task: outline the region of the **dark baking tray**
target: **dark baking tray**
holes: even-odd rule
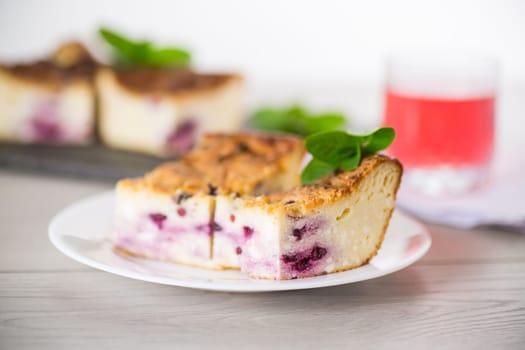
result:
[[[131,177],[140,176],[166,160],[144,155],[110,149],[98,144],[86,146],[21,145],[0,143],[0,168],[17,171],[36,173],[112,182],[124,177]]]

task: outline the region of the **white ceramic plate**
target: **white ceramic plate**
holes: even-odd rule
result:
[[[391,220],[385,239],[379,252],[367,265],[348,271],[308,278],[283,281],[253,280],[238,271],[216,271],[136,258],[123,257],[114,253],[107,237],[111,227],[114,203],[114,192],[108,192],[71,204],[54,217],[49,226],[49,236],[51,241],[61,252],[80,263],[105,271],[130,278],[163,284],[210,290],[237,292],[254,292],[305,289],[339,285],[376,278],[402,269],[420,259],[430,248],[431,238],[424,226],[415,220],[396,210]]]

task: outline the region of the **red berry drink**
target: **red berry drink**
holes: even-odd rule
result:
[[[495,63],[491,61],[479,61],[463,58],[457,62],[449,59],[441,61],[435,57],[431,60],[390,60],[388,68],[388,83],[385,94],[385,111],[383,125],[395,128],[397,137],[387,152],[401,160],[406,170],[404,179],[408,187],[429,194],[457,194],[474,188],[485,178],[491,159],[494,146],[495,84]]]
[[[489,163],[492,155],[494,128],[494,96],[473,97],[460,99],[435,98],[412,96],[399,94],[393,91],[386,91],[386,101],[385,124],[395,128],[397,136],[389,151],[403,162],[406,168],[419,167],[432,167],[438,164],[454,166],[476,166]]]

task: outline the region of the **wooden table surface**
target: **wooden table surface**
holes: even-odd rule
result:
[[[301,349],[362,348],[400,348],[409,345],[418,348],[525,349],[525,236],[521,234],[489,230],[464,231],[429,224],[433,240],[433,247],[421,261],[399,272],[373,280],[341,286],[312,290],[272,293],[241,294],[211,292],[153,284],[120,277],[84,266],[65,257],[52,246],[47,237],[47,226],[51,217],[62,208],[74,201],[110,188],[109,184],[21,174],[1,171],[0,176],[0,334],[0,349],[90,349],[213,348],[220,349],[243,348]]]

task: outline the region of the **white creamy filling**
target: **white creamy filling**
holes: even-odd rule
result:
[[[161,155],[167,152],[167,142],[169,137],[181,123],[189,119],[194,119],[200,133],[207,131],[233,131],[239,129],[243,120],[242,97],[243,85],[239,82],[232,82],[207,93],[198,93],[178,99],[170,95],[152,96],[131,92],[119,85],[111,73],[106,71],[97,75],[97,84],[100,95],[100,121],[99,126],[104,143],[117,147],[141,151]]]
[[[92,137],[94,125],[94,90],[86,83],[71,84],[57,92],[38,85],[16,79],[0,71],[0,137],[8,140],[24,142],[31,142],[40,141],[33,125],[36,119],[40,119],[46,122],[52,122],[60,130],[60,140],[47,140],[71,143],[85,143]]]
[[[132,245],[123,247],[127,249],[137,249],[136,253],[148,255],[160,254],[159,258],[187,264],[210,265],[210,253],[211,239],[208,232],[209,226],[211,201],[208,196],[196,196],[186,199],[179,204],[171,196],[151,194],[147,192],[139,192],[118,188],[115,215],[115,227],[113,239],[117,244],[124,238],[130,239],[134,242],[141,242],[146,244],[143,251],[140,246],[136,247]],[[165,219],[160,224],[151,219],[151,215],[164,215]],[[182,209],[183,216],[179,213],[178,209]]]

